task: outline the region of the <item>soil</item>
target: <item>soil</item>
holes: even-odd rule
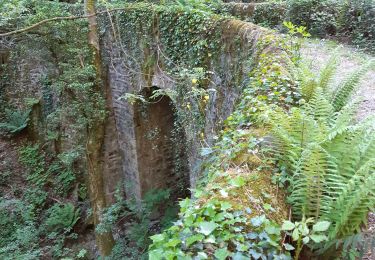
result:
[[[22,141],[22,137],[15,140],[10,140],[6,138],[0,137],[0,197],[6,200],[19,199],[25,184],[24,177],[24,167],[19,163],[18,158],[18,150]]]
[[[375,115],[375,65],[364,77],[356,94],[351,98],[360,100],[360,103],[357,115],[359,121],[364,119],[371,115]],[[375,57],[360,52],[350,47],[344,46],[340,46],[339,53],[342,55],[340,61],[337,73],[335,76],[335,82],[338,82],[346,77],[351,72],[355,70],[370,60],[375,60]],[[319,41],[313,40],[305,43],[302,49],[302,56],[308,59],[308,60],[315,69],[319,69],[324,65],[334,52],[338,45],[330,41],[322,40]],[[364,231],[368,238],[375,238],[375,212],[371,212],[368,217],[368,224]],[[375,260],[375,249],[371,250],[370,247],[369,252],[361,259],[371,260]]]

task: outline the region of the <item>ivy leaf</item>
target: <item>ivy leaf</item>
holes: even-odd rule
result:
[[[221,195],[223,198],[227,198],[228,196],[228,192],[223,189],[220,189],[219,191]]]
[[[297,241],[300,235],[300,233],[298,229],[294,229],[292,235],[292,237],[293,241]]]
[[[250,249],[249,252],[252,256],[254,259],[259,259],[262,255],[262,254],[257,252],[253,249]]]
[[[311,237],[307,236],[302,239],[303,243],[304,244],[308,244],[310,240],[310,238]]]
[[[258,234],[254,232],[251,232],[247,234],[247,238],[252,239],[256,239],[258,236]]]
[[[221,210],[225,211],[231,208],[232,208],[232,207],[231,203],[227,202],[221,202]]]
[[[272,206],[269,204],[267,203],[263,205],[263,207],[266,211],[273,210],[274,210]]]
[[[285,243],[284,246],[287,251],[290,251],[295,249],[291,244],[287,243]]]
[[[186,210],[188,206],[189,206],[191,201],[189,200],[191,199],[187,198],[185,199],[180,201],[179,204],[182,210]]]
[[[200,234],[195,235],[191,236],[186,239],[186,245],[189,246],[197,241],[199,241],[203,240],[204,236]]]
[[[294,223],[293,223],[289,221],[284,221],[282,227],[280,228],[284,231],[290,231],[294,229],[295,227]]]
[[[205,243],[209,243],[213,244],[216,243],[216,239],[215,236],[211,235],[206,239],[204,241]]]
[[[229,251],[225,248],[219,248],[221,249],[217,249],[214,254],[215,257],[219,260],[224,260],[230,255]]]
[[[154,242],[154,243],[161,242],[165,239],[164,234],[156,234],[158,235],[154,235],[149,238]]]
[[[149,260],[158,260],[163,258],[163,253],[164,253],[162,249],[155,249],[157,250],[153,250],[149,252]]]
[[[203,222],[199,224],[200,230],[199,232],[205,235],[208,235],[211,234],[217,227],[219,225],[213,222]]]
[[[164,245],[167,247],[174,247],[181,243],[181,240],[176,238],[172,239],[171,239]]]
[[[327,236],[323,235],[312,234],[311,236],[310,234],[310,238],[316,243],[319,243],[323,241],[328,240]]]
[[[313,231],[318,232],[322,232],[326,231],[329,227],[331,223],[327,221],[321,221],[317,222],[314,226],[313,224]]]
[[[248,260],[248,257],[245,256],[239,252],[238,252],[233,256],[233,260]]]
[[[280,233],[280,229],[274,226],[270,225],[266,226],[265,230],[268,234],[273,235],[278,234]]]
[[[240,177],[237,177],[233,179],[232,178],[229,182],[229,184],[235,187],[242,187],[246,183],[243,177],[239,176]]]
[[[264,215],[261,216],[257,217],[254,217],[250,219],[251,223],[254,227],[258,227],[262,225],[265,219]]]
[[[308,235],[310,231],[306,224],[307,223],[302,223],[298,228],[301,233],[303,236],[307,236]]]
[[[208,257],[206,253],[204,252],[198,252],[197,255],[197,259],[202,260],[200,259],[204,260],[202,259],[208,259]]]

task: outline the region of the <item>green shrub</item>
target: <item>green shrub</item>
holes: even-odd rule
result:
[[[340,11],[342,7],[342,1],[332,0],[287,0],[288,9],[287,16],[293,23],[300,25],[306,26],[311,34],[319,36],[335,35],[338,30],[338,26],[337,22],[340,15]]]
[[[345,35],[350,37],[352,42],[357,46],[362,47],[371,52],[375,52],[375,1],[371,0],[349,0],[344,8],[342,15],[342,20],[340,20],[341,33]]]
[[[37,186],[42,187],[48,182],[53,182],[54,186],[54,191],[62,195],[66,195],[71,188],[73,183],[76,179],[76,177],[73,168],[73,164],[76,159],[80,154],[76,151],[71,151],[62,153],[57,156],[59,160],[52,160],[49,164],[45,161],[49,159],[46,154],[41,150],[39,145],[29,145],[25,146],[19,150],[20,157],[20,161],[23,165],[27,167],[28,172],[26,178],[30,183]]]
[[[241,18],[261,25],[279,29],[283,31],[282,25],[283,21],[289,21],[295,24],[305,26],[313,36],[321,37],[334,36],[346,43],[350,43],[367,51],[375,52],[375,2],[372,0],[349,0],[345,1],[341,0],[287,0],[284,2],[272,2],[256,6],[254,11],[246,13],[239,7],[237,8],[233,5],[224,4],[223,10]]]
[[[35,217],[33,213],[33,207],[26,204],[19,200],[11,200],[3,198],[0,198],[0,259],[37,259],[40,255],[40,251],[38,247],[39,237],[39,232],[36,227],[35,221]]]
[[[96,232],[103,233],[119,226],[119,221],[126,219],[126,226],[127,234],[117,242],[115,247],[110,255],[109,259],[147,259],[147,249],[151,242],[150,237],[152,235],[157,231],[169,227],[176,218],[177,214],[177,206],[173,205],[174,202],[169,200],[169,190],[152,190],[146,193],[142,201],[137,201],[130,199],[124,200],[119,193],[116,196],[118,201],[105,210],[101,223],[96,228]],[[159,216],[157,221],[155,216]]]
[[[23,111],[19,110],[15,110],[5,109],[5,121],[1,123],[0,124],[0,130],[4,130],[8,133],[15,134],[20,132],[27,127],[29,120],[29,115],[31,111],[32,110]]]
[[[71,230],[78,220],[79,220],[80,216],[80,211],[79,209],[75,209],[74,205],[71,203],[58,203],[56,204],[55,204],[49,209],[47,211],[48,216],[46,220],[45,219],[45,224],[48,230],[52,231]]]
[[[347,1],[333,0],[288,0],[288,11],[286,15],[286,18],[294,23],[304,25],[308,28],[309,32],[316,36],[323,37],[331,35],[336,36],[340,38],[344,37],[352,43],[368,51],[375,51],[375,2],[372,0],[351,0]]]
[[[28,171],[26,178],[31,183],[38,186],[42,186],[46,183],[48,176],[48,172],[45,171],[46,166],[45,157],[40,152],[39,145],[28,145],[23,147],[19,151],[20,159],[19,159],[22,164],[27,167]]]

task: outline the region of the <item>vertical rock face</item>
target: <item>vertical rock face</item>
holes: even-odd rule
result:
[[[171,109],[163,99],[156,104],[146,107],[147,115],[143,117],[140,104],[134,106],[127,100],[122,98],[125,94],[142,95],[147,98],[149,90],[154,87],[164,90],[178,91],[178,83],[168,75],[165,64],[169,60],[165,55],[168,46],[160,44],[161,33],[158,23],[152,23],[151,27],[139,28],[138,34],[144,31],[141,38],[135,37],[130,39],[122,34],[129,33],[124,28],[121,35],[117,30],[114,37],[112,31],[107,31],[103,38],[103,58],[108,66],[109,86],[111,91],[115,125],[117,133],[111,138],[117,138],[121,159],[121,165],[118,170],[122,174],[114,174],[114,168],[107,178],[119,178],[112,183],[125,183],[126,195],[141,198],[149,189],[171,187],[171,183],[180,177],[173,176],[171,168],[175,167],[169,150],[162,147],[177,146],[173,142],[161,139],[157,141],[147,140],[149,133],[153,127],[156,133],[169,136],[169,127],[174,120],[172,113],[165,112]],[[217,23],[215,30],[223,32],[217,39],[220,47],[214,57],[206,61],[207,70],[210,74],[207,85],[202,88],[211,89],[208,100],[204,105],[203,117],[204,127],[197,133],[191,133],[191,129],[199,128],[190,125],[194,122],[186,122],[181,126],[185,134],[187,146],[186,153],[182,157],[187,164],[181,167],[186,169],[183,179],[190,175],[189,187],[194,188],[201,169],[200,147],[213,144],[214,138],[222,123],[231,113],[243,87],[248,81],[248,73],[256,59],[257,54],[255,47],[257,40],[265,31],[255,25],[235,20],[223,20]],[[178,112],[183,109],[179,103],[184,97],[178,96],[175,101],[175,108]],[[115,18],[121,23],[121,17],[127,17],[124,13]],[[199,107],[203,104],[191,104]]]
[[[138,159],[136,151],[136,147],[134,121],[134,112],[133,105],[121,98],[126,93],[130,93],[134,90],[126,62],[121,55],[120,49],[113,47],[109,40],[103,45],[112,49],[106,54],[109,55],[110,63],[108,67],[108,81],[110,88],[114,120],[115,134],[110,138],[118,140],[119,154],[121,159],[121,163],[117,169],[113,169],[105,179],[110,178],[113,183],[123,183],[125,186],[126,196],[140,198],[141,194],[138,170]],[[111,186],[107,188],[107,192],[112,193],[114,192],[115,187]],[[112,149],[108,143],[109,139],[107,139],[105,145],[108,149]],[[112,175],[116,171],[121,173],[116,177]],[[105,162],[105,167],[108,167],[108,162]]]
[[[150,88],[154,86],[162,90],[178,91],[178,82],[169,75],[166,68],[170,58],[166,56],[168,48],[173,48],[176,43],[164,40],[166,34],[173,34],[174,26],[162,29],[160,23],[166,16],[152,12],[151,23],[137,24],[137,28],[122,28],[123,24],[121,19],[128,19],[132,14],[120,13],[115,15],[117,25],[115,34],[109,29],[103,30],[102,44],[102,59],[107,86],[107,117],[103,150],[104,191],[109,204],[114,200],[114,193],[119,188],[125,190],[126,196],[140,198],[150,189],[157,188],[173,187],[172,183],[183,183],[182,186],[194,187],[199,175],[201,162],[200,148],[212,144],[215,136],[222,123],[231,113],[243,86],[248,82],[248,72],[257,60],[255,47],[258,39],[265,31],[254,25],[236,20],[218,19],[210,30],[218,33],[191,35],[192,39],[186,39],[192,44],[201,38],[207,41],[217,42],[216,53],[202,53],[205,57],[199,66],[204,66],[209,75],[206,83],[196,87],[202,89],[210,89],[209,98],[204,104],[192,104],[202,102],[202,100],[193,100],[191,106],[202,107],[203,128],[194,127],[194,122],[185,120],[180,132],[173,131],[176,122],[175,111],[180,112],[184,109],[179,102],[185,98],[178,96],[174,101],[174,108],[164,98],[156,104],[148,106],[148,118],[152,123],[150,127],[160,130],[161,135],[168,137],[160,140],[156,144],[146,138],[150,129],[146,129],[147,123],[140,112],[140,104],[135,105],[122,97],[127,93],[148,96]],[[39,50],[36,56],[32,57],[26,53],[20,53],[9,64],[14,72],[11,76],[12,87],[6,89],[5,98],[19,104],[26,96],[40,99],[42,114],[46,111],[52,112],[58,103],[69,104],[69,98],[57,94],[57,90],[45,87],[45,78],[52,79],[61,72],[58,64],[57,53],[51,52],[48,43],[27,42],[27,48]],[[84,146],[83,139],[70,124],[75,118],[70,115],[61,114],[56,129],[60,135],[55,149],[57,153],[68,151],[79,145]],[[186,138],[186,149],[178,143]],[[181,147],[172,151],[166,147]],[[191,89],[191,82],[188,82],[187,90]],[[157,150],[152,149],[153,145],[159,146]],[[188,186],[186,179],[188,175],[190,179]],[[200,131],[192,133],[191,129]],[[175,174],[183,171],[182,175]],[[126,32],[132,37],[127,37]],[[87,167],[82,163],[82,168]]]
[[[173,107],[172,101],[166,96],[160,98],[150,99],[152,88],[148,88],[143,91],[145,97],[149,103],[136,102],[134,119],[137,149],[138,168],[140,183],[141,195],[144,196],[148,191],[156,189],[170,189],[171,195],[174,199],[186,196],[189,185],[189,172],[186,155],[185,146],[186,145],[183,130],[177,126],[178,122]]]

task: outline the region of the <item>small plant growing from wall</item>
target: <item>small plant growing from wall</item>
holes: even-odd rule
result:
[[[80,217],[80,211],[79,209],[75,209],[74,205],[70,203],[57,203],[52,206],[47,212],[48,216],[45,222],[45,224],[48,230],[54,231],[67,230],[71,230],[75,224],[76,224]]]
[[[26,128],[30,119],[29,116],[31,111],[30,109],[25,111],[19,110],[17,110],[5,109],[5,116],[4,120],[0,123],[0,130],[2,130],[6,133],[11,134],[15,134],[19,133]]]

